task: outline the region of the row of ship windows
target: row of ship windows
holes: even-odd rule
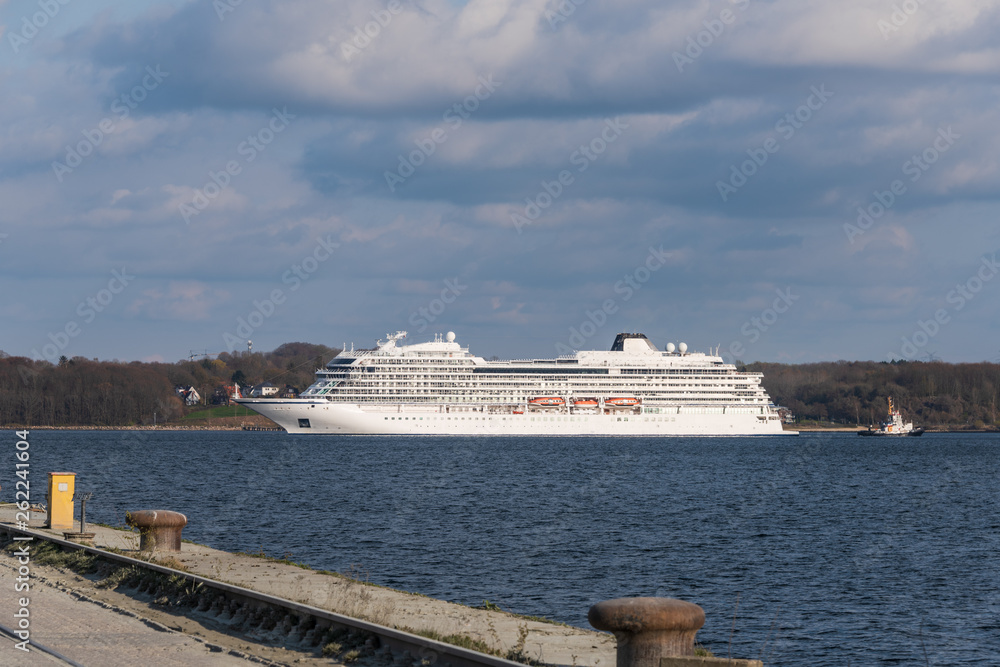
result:
[[[609,376],[608,369],[590,368],[565,369],[561,368],[545,369],[540,368],[534,369],[513,368],[500,370],[471,368],[424,368],[420,367],[404,368],[383,368],[379,366],[354,366],[349,369],[344,368],[333,369],[323,372],[344,374],[351,373],[370,375],[376,373],[381,373],[397,377],[419,373],[433,373],[437,375],[463,375],[468,377],[490,375],[514,375],[525,378],[556,375],[572,376],[577,375],[591,375],[597,378]],[[635,368],[619,368],[617,375],[660,375],[666,377],[704,376],[709,379],[716,377],[759,377],[761,373],[740,373],[733,371],[674,370]]]
[[[431,366],[436,367],[440,366],[463,367],[474,366],[478,372],[531,371],[537,372],[554,371],[568,371],[574,369],[566,367],[572,366],[587,370],[599,371],[606,370],[606,366],[581,365],[574,363],[556,363],[559,365],[551,366],[554,362],[546,360],[536,360],[530,365],[523,364],[513,365],[475,365],[472,359],[450,357],[444,358],[402,359],[394,358],[372,359],[358,366],[378,368],[383,366],[394,367],[425,368]],[[649,372],[680,371],[706,373],[726,373],[735,372],[733,368],[659,368],[639,367],[638,371]],[[619,368],[633,368],[627,365],[615,365]],[[338,366],[347,364],[334,364]]]
[[[437,392],[430,390],[416,390],[354,389],[350,390],[342,389],[332,393],[341,398],[357,395],[371,395],[392,397],[407,396],[434,397],[445,397],[452,396],[484,398],[502,396],[519,396],[527,398],[535,398],[538,394],[525,392],[481,391],[476,392],[468,391]],[[704,397],[709,400],[718,397],[761,397],[765,395],[761,392],[712,391],[688,392],[677,391],[673,392],[667,391],[652,392],[648,391],[633,391],[620,393],[630,393],[639,397],[660,398],[669,398],[673,397],[689,399],[697,397]],[[325,389],[306,393],[306,395],[327,395],[332,394],[330,390]]]
[[[677,383],[668,384],[623,382],[592,384],[562,383],[547,383],[527,386],[519,383],[477,383],[473,384],[424,382],[402,383],[393,383],[352,381],[344,382],[316,383],[308,389],[334,388],[341,390],[349,390],[353,388],[374,388],[386,390],[437,390],[446,393],[453,391],[519,391],[527,393],[562,392],[580,393],[589,391],[608,392],[618,392],[627,390],[660,392],[667,391],[706,392],[729,392],[744,391],[759,392],[764,390],[760,385],[731,385],[711,384],[705,385]]]
[[[489,404],[503,403],[522,404],[526,402],[526,397],[505,396],[489,397],[436,397],[406,396],[393,396],[398,402],[439,404],[446,400],[462,400],[468,403]],[[757,404],[768,403],[767,399],[762,397],[750,398],[724,398],[699,397],[686,399],[686,402],[696,400],[701,403],[721,404],[726,407],[735,403],[744,404]],[[361,402],[384,403],[387,398],[383,396],[359,395],[338,396],[341,402]]]
[[[595,416],[585,415],[520,415],[518,416],[500,416],[501,420],[515,419],[531,421],[561,421],[568,421],[572,422],[593,420]],[[498,417],[464,416],[394,417],[387,416],[382,419],[389,421],[411,421],[434,420],[477,421],[496,420]],[[616,416],[616,420],[628,422],[630,418],[636,421],[659,422],[676,421],[676,416],[658,415],[653,416],[645,415],[643,416]],[[683,408],[681,414],[725,414],[721,408]],[[741,412],[741,414],[753,414],[759,410]],[[735,412],[731,410],[727,414],[734,414]]]
[[[547,422],[560,421],[566,421],[575,422],[588,420],[587,416],[577,416],[569,415],[567,416],[515,416],[507,417],[505,416],[498,418],[504,421],[517,419],[531,421]],[[486,420],[489,418],[483,417],[460,417],[442,416],[440,417],[427,417],[426,420],[446,420],[465,421],[463,420],[476,421]],[[638,421],[667,422],[676,421],[676,417],[658,416],[656,417],[632,417],[633,420]],[[423,421],[426,417],[383,417],[387,421],[394,421],[398,419],[400,421]],[[615,417],[618,422],[628,422],[630,417]],[[491,419],[496,420],[497,416]]]
[[[641,388],[661,387],[669,388],[695,387],[703,390],[718,389],[757,389],[759,385],[752,383],[729,384],[713,383],[640,383],[617,381],[601,383],[549,383],[532,387],[525,387],[524,383],[510,382],[488,382],[468,383],[446,382],[408,381],[397,382],[390,384],[385,382],[361,380],[354,380],[346,382],[332,381],[316,383],[312,387],[321,388],[338,386],[407,388],[414,387],[458,388],[503,387],[516,387],[528,390],[543,390],[547,387],[551,390],[556,387],[563,389],[582,388],[607,388],[611,389],[620,387]]]
[[[560,382],[564,384],[572,382],[583,382],[583,378],[573,378],[507,377],[494,379],[478,378],[469,376],[457,377],[449,377],[442,375],[408,375],[404,376],[384,375],[339,375],[324,377],[317,382],[370,381],[392,382],[396,384],[404,384],[417,381],[456,384],[463,382],[470,384],[525,384],[531,382]],[[760,384],[755,379],[733,378],[702,378],[677,376],[675,377],[647,378],[643,384],[647,384],[653,380],[673,384],[680,382],[693,382],[698,385],[715,386],[731,386],[735,384]],[[588,384],[597,384],[613,382],[622,382],[621,376],[606,375],[599,377],[585,379]]]

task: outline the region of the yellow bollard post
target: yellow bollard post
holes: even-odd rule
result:
[[[73,530],[74,505],[73,498],[75,487],[75,473],[63,472],[49,472],[48,501],[48,528],[55,530]]]

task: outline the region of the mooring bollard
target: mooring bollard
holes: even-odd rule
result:
[[[182,530],[187,522],[186,516],[180,513],[166,510],[143,510],[134,512],[126,512],[126,524],[140,528],[140,551],[172,551],[177,552],[181,550],[181,538]]]
[[[694,656],[694,639],[697,632],[705,623],[705,615],[701,607],[695,604],[672,598],[648,598],[639,597],[608,600],[593,605],[588,612],[589,623],[595,628],[612,632],[617,640],[617,667],[660,667],[660,657],[681,656]]]

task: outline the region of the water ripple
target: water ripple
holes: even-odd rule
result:
[[[739,592],[732,655],[764,658],[777,665],[924,664],[924,650],[931,664],[995,664],[1000,651],[1000,483],[1000,438],[988,435],[929,435],[919,440],[877,441],[839,435],[744,439],[430,438],[299,437],[257,432],[159,432],[137,437],[97,432],[32,432],[32,468],[36,488],[44,486],[43,470],[77,471],[77,490],[95,492],[87,513],[93,520],[120,525],[126,509],[169,508],[189,515],[185,537],[223,549],[286,555],[319,569],[344,570],[355,565],[378,583],[474,605],[486,599],[517,612],[546,616],[585,627],[587,608],[598,600],[628,595],[674,596],[703,605],[708,619],[698,639],[724,656]],[[13,489],[13,465],[0,472],[0,485]]]

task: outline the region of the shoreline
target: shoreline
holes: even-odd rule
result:
[[[855,433],[862,430],[866,430],[868,426],[844,427],[822,427],[798,426],[794,429],[801,433]],[[1000,433],[998,430],[982,429],[965,429],[957,428],[953,429],[931,426],[933,427],[925,427],[925,434],[936,433],[950,433],[954,434],[973,433]]]
[[[179,424],[131,426],[105,426],[83,425],[62,426],[38,425],[34,426],[22,425],[2,425],[2,430],[27,430],[31,431],[52,430],[101,431],[237,431],[286,432],[279,427],[271,427],[261,428],[260,424],[249,423],[245,429],[243,425],[187,425]],[[866,428],[862,426],[854,427],[827,427],[795,426],[790,429],[801,433],[855,433]],[[936,433],[951,433],[955,434],[970,433],[1000,433],[1000,431],[985,429],[951,429],[935,427],[926,427],[925,434]],[[680,436],[684,437],[699,437],[697,436]]]
[[[178,431],[201,430],[236,431],[244,430],[242,426],[177,425],[151,426],[95,426],[91,425],[81,426],[30,426],[22,425],[8,426],[4,425],[3,430],[27,430],[31,431],[50,430],[126,431]]]

